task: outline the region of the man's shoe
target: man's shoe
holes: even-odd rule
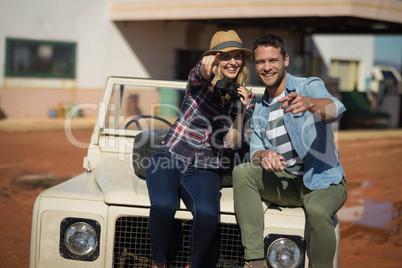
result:
[[[248,262],[246,261],[243,267],[244,268],[268,268],[267,263],[265,259],[261,260],[256,260]]]

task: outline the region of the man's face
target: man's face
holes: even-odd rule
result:
[[[281,83],[286,74],[285,69],[289,64],[289,57],[287,53],[284,59],[280,52],[280,48],[276,48],[271,46],[266,47],[260,46],[255,49],[254,54],[254,67],[259,78],[265,84],[267,88],[273,88],[278,87]]]

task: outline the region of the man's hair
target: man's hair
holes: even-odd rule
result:
[[[264,35],[263,35],[256,40],[253,45],[253,56],[256,49],[261,46],[267,47],[271,46],[276,48],[280,48],[280,52],[285,59],[286,53],[286,44],[284,40],[280,37],[278,35],[272,34],[266,34]]]

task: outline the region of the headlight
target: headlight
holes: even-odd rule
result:
[[[266,245],[266,257],[270,266],[274,268],[293,268],[304,267],[304,261],[305,249],[304,242],[302,238],[298,236],[288,236],[288,237],[276,235],[272,235],[267,238]]]
[[[67,259],[79,260],[84,261],[93,261],[97,259],[99,255],[100,226],[99,222],[90,219],[74,218],[66,218],[61,222],[60,229],[60,242],[59,251],[61,256]]]
[[[95,230],[88,224],[84,222],[76,222],[69,226],[65,234],[64,242],[67,248],[73,253],[80,256],[89,254],[93,251],[98,243]]]

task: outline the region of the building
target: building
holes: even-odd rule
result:
[[[402,34],[402,2],[395,0],[352,0],[347,2],[333,0],[311,1],[280,0],[275,1],[259,0],[214,1],[154,0],[121,1],[109,0],[66,0],[2,0],[0,5],[0,107],[8,117],[39,117],[52,116],[54,111],[67,111],[76,104],[89,104],[81,111],[86,117],[98,114],[94,108],[101,98],[107,76],[128,76],[170,79],[186,79],[189,70],[199,58],[200,53],[208,49],[210,39],[217,30],[235,29],[243,39],[245,47],[250,47],[257,36],[267,32],[277,33],[286,39],[291,61],[290,71],[300,75],[313,75],[323,77],[338,77],[340,89],[365,91],[373,63],[373,34]],[[135,102],[140,106],[158,102],[159,92]],[[354,75],[346,79],[344,73],[333,66],[341,66]],[[258,83],[254,76],[253,82]]]

